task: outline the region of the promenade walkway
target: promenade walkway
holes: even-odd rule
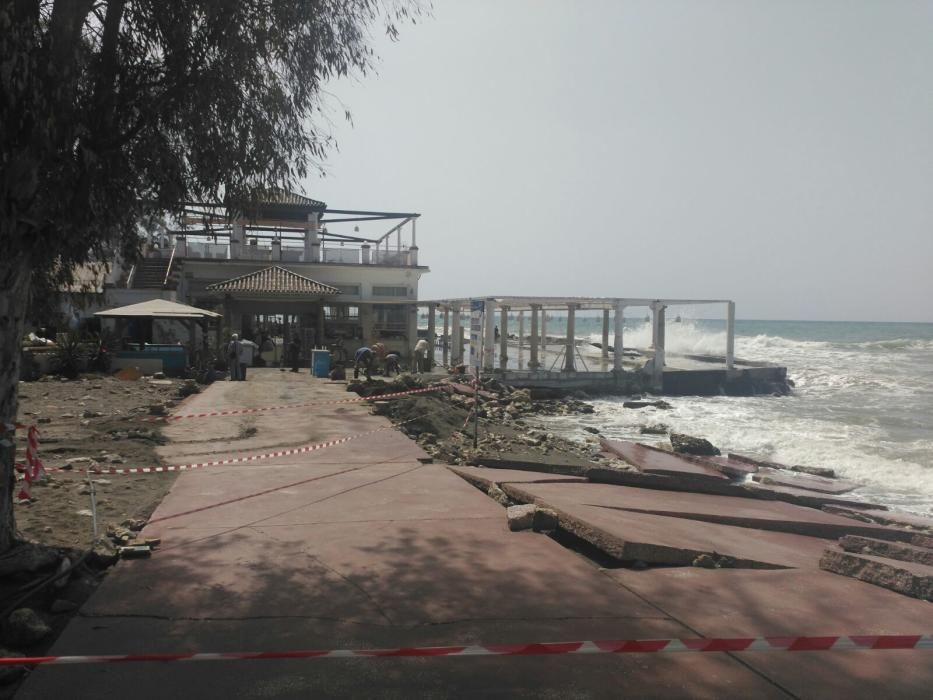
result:
[[[76,654],[314,649],[697,636],[696,630],[649,601],[651,590],[639,592],[542,534],[508,532],[504,509],[442,465],[422,463],[419,446],[391,428],[322,451],[182,473],[144,531],[163,540],[151,559],[120,562],[68,627],[51,653]],[[718,654],[251,661],[41,667],[21,687],[19,698],[297,698],[346,697],[445,698],[794,697],[743,657]],[[330,404],[307,409],[179,421],[166,426],[165,462],[189,462],[317,442],[390,425],[362,404]],[[185,413],[347,398],[342,385],[275,370],[256,370],[245,383],[217,383],[185,405]]]

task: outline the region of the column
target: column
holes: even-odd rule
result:
[[[735,302],[730,300],[727,304],[727,336],[726,359],[726,366],[728,370],[734,369],[734,351],[735,329]]]
[[[443,345],[442,350],[443,366],[445,367],[449,366],[449,351],[451,343],[451,339],[449,333],[449,325],[450,307],[445,305],[444,309],[443,322]]]
[[[496,306],[495,301],[488,299],[485,302],[485,309],[484,318],[485,322],[482,346],[482,367],[484,371],[491,372],[494,368],[495,344],[495,312]]]
[[[371,248],[370,244],[366,243],[361,246],[361,264],[367,265],[371,264]]]
[[[501,370],[506,370],[508,363],[508,348],[507,344],[508,340],[508,315],[510,307],[506,306],[502,306],[500,310],[500,322],[499,326],[500,334],[500,350],[499,365]]]
[[[608,343],[609,335],[609,324],[610,312],[608,308],[603,310],[602,329],[602,358],[604,366],[608,363],[609,341]]]
[[[237,218],[233,222],[231,227],[229,257],[234,260],[242,258],[242,249],[245,238],[245,228],[241,219]]]
[[[315,340],[316,344],[321,348],[326,347],[325,332],[325,310],[323,300],[318,304],[316,321]]]
[[[428,312],[428,336],[427,338],[429,345],[428,355],[429,361],[428,367],[432,370],[435,365],[436,322],[435,313],[436,315],[436,305],[432,303],[429,305]]]
[[[320,262],[320,257],[321,246],[318,233],[319,217],[318,213],[310,213],[307,217],[304,234],[304,262]]]
[[[565,342],[565,358],[564,371],[575,371],[575,304],[568,304],[567,326],[567,330]]]
[[[407,333],[408,357],[410,366],[414,367],[414,347],[418,340],[418,308],[416,304],[409,304],[404,307],[407,311]]]
[[[541,328],[540,343],[542,351],[546,350],[547,332],[547,309],[542,307],[541,312]]]
[[[651,305],[652,315],[652,332],[654,352],[652,367],[653,371],[653,383],[656,390],[661,389],[663,382],[663,369],[665,361],[664,336],[665,312],[665,306],[659,302],[656,302]]]
[[[539,355],[538,325],[540,306],[532,304],[531,307],[531,320],[530,357],[528,366],[530,370],[537,370],[540,366]]]
[[[618,372],[623,371],[623,355],[624,351],[623,338],[624,306],[620,302],[616,304],[614,316],[614,370]]]
[[[451,349],[452,355],[450,363],[452,367],[463,363],[462,333],[461,332],[461,307],[458,305],[453,305],[451,309],[453,313],[451,339]]]

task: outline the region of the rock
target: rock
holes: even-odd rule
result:
[[[583,426],[582,429],[587,432],[596,435],[600,434],[600,430],[596,428],[591,426]]]
[[[154,379],[163,380],[166,378],[164,372],[160,371],[156,371],[158,372],[153,373],[152,378]]]
[[[148,414],[158,416],[163,416],[167,414],[167,410],[164,404],[160,403],[156,404],[150,404],[148,407]]]
[[[64,413],[59,416],[62,419],[72,419],[76,417],[75,414],[69,413]]]
[[[933,549],[933,536],[929,535],[921,534],[915,534],[911,540],[911,544],[915,546]]]
[[[58,564],[60,557],[56,551],[48,548],[33,544],[23,544],[6,553],[0,560],[0,579],[22,573],[32,573],[42,569],[50,568]]]
[[[102,412],[90,410],[85,410],[82,414],[82,418],[94,418],[101,417],[104,415]]]
[[[670,429],[666,424],[661,423],[657,424],[643,425],[640,428],[640,434],[661,435],[666,435]]]
[[[501,488],[497,484],[493,484],[487,489],[487,494],[501,505],[508,507],[509,505],[509,498]]]
[[[718,568],[715,560],[710,554],[701,554],[694,559],[691,565],[694,567],[712,569]]]
[[[90,495],[91,491],[90,487],[85,483],[84,483],[78,488],[77,493],[79,495]]]
[[[50,607],[50,612],[54,614],[59,614],[72,612],[78,608],[78,605],[72,601],[65,599],[56,599]]]
[[[715,447],[708,441],[704,439],[678,433],[670,433],[670,440],[674,452],[679,453],[703,456],[717,456],[721,454],[720,450]]]
[[[531,503],[526,505],[517,505],[508,507],[507,512],[508,523],[510,531],[520,531],[532,529],[534,522],[534,518],[536,506]]]
[[[639,409],[649,407],[653,407],[664,410],[672,409],[672,405],[663,400],[650,401],[637,400],[633,401],[629,401],[623,402],[623,408]]]
[[[48,417],[40,417],[37,422],[40,424],[48,424],[52,422],[52,419]]]
[[[826,478],[835,478],[835,470],[831,468],[821,467],[816,467],[801,465],[792,465],[789,470],[793,471]]]
[[[536,507],[533,517],[533,529],[537,532],[551,532],[557,529],[559,524],[559,518],[557,513],[552,509],[540,507]]]
[[[50,632],[50,628],[41,617],[30,608],[21,608],[12,612],[7,621],[3,635],[6,642],[13,646],[28,647],[42,640]]]
[[[116,547],[110,542],[105,539],[101,539],[93,548],[88,557],[88,562],[100,569],[114,565],[118,558],[118,553]]]
[[[83,509],[76,511],[76,515],[78,515],[84,517],[93,517],[93,512],[89,509]]]

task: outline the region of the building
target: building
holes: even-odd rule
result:
[[[212,332],[196,341],[219,350],[221,342],[232,333],[278,346],[275,362],[281,356],[281,347],[296,336],[301,340],[302,354],[306,361],[312,348],[342,345],[350,353],[361,345],[379,342],[407,358],[416,342],[418,285],[428,268],[419,264],[415,225],[421,214],[329,209],[325,203],[289,192],[275,191],[252,211],[236,214],[215,203],[186,204],[180,226],[154,235],[145,247],[144,257],[114,280],[105,291],[106,307],[163,298],[223,313],[222,334]],[[146,331],[148,342],[188,342],[187,336],[175,337],[171,328],[156,325]],[[367,235],[359,233],[362,227],[379,233]]]

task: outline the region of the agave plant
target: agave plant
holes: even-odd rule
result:
[[[56,373],[71,379],[77,377],[88,358],[88,348],[86,343],[75,333],[60,334],[57,343],[57,349],[53,356],[54,365]]]

